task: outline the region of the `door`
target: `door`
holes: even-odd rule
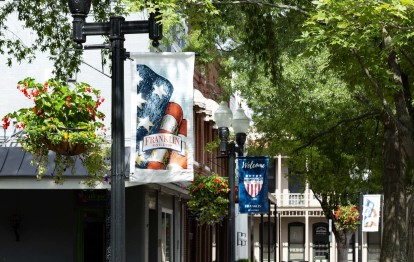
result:
[[[304,257],[305,253],[304,251],[305,237],[305,225],[302,223],[298,222],[294,222],[289,224],[288,229],[289,227],[289,261],[304,261]]]
[[[324,262],[329,261],[329,254],[330,246],[329,237],[330,233],[329,232],[328,223],[324,223],[322,222],[320,223],[315,223],[313,226],[313,249],[314,261],[317,262]]]
[[[78,249],[77,261],[80,262],[96,261],[97,262],[106,262],[106,229],[105,208],[93,207],[82,207],[79,212],[78,229]]]
[[[148,236],[149,240],[148,247],[148,261],[151,262],[158,262],[158,255],[157,257],[158,251],[157,252],[158,247],[158,232],[157,227],[158,225],[157,210],[153,209],[149,209],[149,229]]]
[[[172,236],[173,230],[173,212],[172,210],[163,208],[162,210],[162,214],[161,241],[161,245],[162,255],[161,253],[162,262],[172,262],[173,260],[173,234]]]

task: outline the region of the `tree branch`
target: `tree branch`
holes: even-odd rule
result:
[[[367,118],[375,116],[377,116],[381,113],[378,111],[372,111],[361,115],[354,118],[344,119],[338,122],[334,125],[329,128],[318,133],[310,138],[307,143],[293,150],[293,153],[300,151],[300,150],[309,146],[314,143],[317,139],[331,132],[338,127],[346,123],[348,123],[358,121]]]
[[[379,23],[382,24],[384,26],[388,26],[396,29],[405,30],[413,30],[414,28],[414,26],[401,26],[393,24],[387,23],[381,22],[383,23]]]
[[[401,46],[400,50],[403,55],[405,58],[409,63],[412,68],[413,70],[414,68],[414,61],[411,57],[409,53],[403,48]]]
[[[375,80],[370,73],[369,69],[366,66],[363,60],[358,51],[359,50],[353,49],[353,53],[354,53],[361,67],[361,68],[368,79],[371,83],[374,89],[378,96],[382,101],[382,104],[385,110],[393,120],[395,123],[395,119],[390,106],[385,97],[378,84]]]
[[[229,1],[225,0],[227,1],[212,1],[213,4],[258,4],[272,7],[282,9],[295,11],[303,14],[309,17],[310,16],[309,13],[302,9],[296,6],[292,6],[283,4],[271,3],[261,0],[241,0]]]

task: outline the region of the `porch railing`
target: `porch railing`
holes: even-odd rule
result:
[[[311,193],[272,193],[272,195],[276,198],[278,207],[320,207],[320,203],[318,201],[314,196],[313,193],[309,192]]]

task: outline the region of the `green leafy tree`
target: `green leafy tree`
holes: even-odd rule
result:
[[[290,164],[289,168],[298,174],[302,174],[301,178],[309,182],[310,186],[321,205],[327,218],[335,221],[334,212],[338,206],[345,206],[350,202],[354,204],[358,204],[358,191],[367,190],[371,192],[378,192],[381,164],[378,159],[381,154],[381,143],[377,140],[381,132],[378,128],[380,111],[373,110],[367,113],[354,97],[359,96],[360,86],[350,90],[346,83],[340,79],[335,71],[329,68],[327,63],[329,56],[329,52],[322,52],[317,56],[305,59],[301,56],[291,60],[287,55],[281,55],[281,64],[283,68],[281,83],[275,87],[268,78],[263,77],[254,83],[247,84],[248,75],[238,75],[236,87],[248,98],[249,105],[255,113],[254,120],[257,131],[263,134],[256,150],[249,149],[249,154],[272,154],[281,153],[290,156]],[[345,257],[350,239],[349,235],[352,231],[339,227],[334,223],[333,232],[337,240],[339,255]]]
[[[221,61],[224,66],[222,76],[228,76],[231,69],[238,77],[245,77],[244,83],[248,88],[241,89],[252,107],[255,102],[264,104],[262,110],[254,108],[259,116],[266,115],[273,124],[266,129],[261,122],[256,122],[259,131],[275,138],[286,137],[284,146],[293,158],[313,166],[316,175],[343,174],[335,179],[347,185],[350,174],[358,173],[362,176],[377,177],[378,169],[383,172],[384,208],[385,221],[381,261],[407,261],[407,257],[413,257],[413,234],[406,230],[413,222],[413,201],[409,194],[410,182],[414,156],[412,132],[414,115],[412,106],[411,73],[413,68],[412,49],[412,1],[336,1],[322,0],[310,2],[297,0],[280,2],[268,1],[213,1],[214,7],[218,10],[219,16],[204,13],[202,19],[190,19],[190,33],[195,33],[197,41],[190,47],[196,47]],[[297,88],[297,86],[286,86],[285,64],[281,63],[283,54],[287,56],[287,64],[299,57],[304,60],[320,56],[323,51],[328,52],[324,68],[331,69],[337,79],[343,81],[351,99],[345,103],[352,110],[319,112],[314,116],[307,112],[338,104],[335,99],[321,101],[316,95],[306,104],[302,103],[302,113],[308,116],[308,122],[300,121],[290,126],[283,125],[277,137],[274,126],[285,124],[278,117],[282,113],[297,117],[292,114],[292,103],[296,97],[307,94],[305,89],[292,97],[283,96],[284,102],[276,99],[283,88]],[[338,191],[338,187],[327,186],[320,189],[310,180],[314,192]],[[258,91],[264,86],[253,87],[264,80],[270,81],[271,88],[264,94]],[[276,100],[286,106],[285,110],[273,106]],[[276,140],[268,140],[266,146],[276,147]],[[359,185],[351,191],[355,195],[363,187]],[[294,150],[292,138],[300,150]],[[325,76],[327,70],[317,71]],[[319,125],[309,125],[313,120]],[[313,149],[313,159],[308,159]],[[406,207],[409,215],[406,221]],[[322,78],[317,81],[328,82]],[[382,157],[377,153],[383,151]],[[250,88],[255,91],[246,92]],[[368,143],[368,147],[361,146]]]
[[[48,58],[53,62],[54,68],[53,73],[55,77],[64,80],[79,70],[81,51],[75,51],[72,37],[72,20],[67,1],[39,0],[18,0],[14,1],[7,1],[0,3],[0,54],[6,58],[8,67],[16,63],[29,63],[36,59],[37,54],[46,52],[49,54]],[[120,12],[120,10],[115,9],[109,10],[110,1],[102,1],[92,0],[93,8],[91,15],[98,21],[107,21],[115,11]],[[31,32],[31,38],[25,38],[21,36],[21,31]],[[21,30],[17,29],[20,25],[10,24],[12,21],[16,21],[16,16],[21,25]]]
[[[315,9],[312,16],[307,21],[303,35],[304,41],[314,49],[329,48],[333,54],[331,65],[346,73],[343,78],[352,84],[357,82],[363,83],[364,91],[363,96],[367,107],[382,109],[381,122],[383,130],[383,147],[384,177],[383,181],[384,197],[384,225],[381,261],[406,261],[414,255],[413,246],[413,233],[406,229],[413,224],[413,200],[407,192],[407,180],[409,180],[414,157],[413,129],[414,119],[412,96],[413,49],[411,44],[412,36],[413,3],[409,1],[348,1],[334,2],[321,0],[315,2]],[[406,218],[408,208],[409,219]]]

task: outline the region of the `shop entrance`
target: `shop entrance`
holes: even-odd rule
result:
[[[313,225],[313,251],[314,257],[313,261],[318,262],[328,262],[329,260],[329,248],[330,250],[329,235],[328,224],[326,223],[317,223]]]
[[[107,196],[106,191],[101,191],[95,190],[93,191],[80,191],[78,194],[78,211],[77,234],[77,262],[84,262],[93,261],[100,262],[106,262],[107,233],[106,235],[107,229],[106,218]]]

